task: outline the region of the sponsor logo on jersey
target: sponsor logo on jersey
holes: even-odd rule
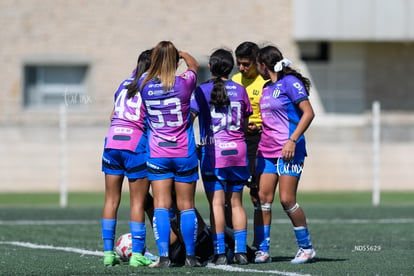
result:
[[[219,143],[219,148],[224,149],[232,148],[236,148],[237,147],[237,143],[235,142],[225,142],[227,143],[221,142],[223,143]]]
[[[303,86],[298,82],[294,82],[296,83],[293,83],[293,86],[298,90],[298,94],[305,94]]]
[[[229,96],[237,96],[237,91],[231,91],[227,90],[228,97]]]
[[[172,142],[176,142],[177,141],[177,137],[175,136],[165,136],[159,135],[158,137],[161,139]]]
[[[234,85],[226,85],[226,89],[231,89],[234,90],[238,88]]]
[[[114,129],[114,133],[130,134],[134,133],[133,132],[133,129],[129,128],[121,127],[117,127],[115,128]]]
[[[260,104],[260,109],[265,109],[270,108],[270,103],[262,103],[264,104]]]
[[[160,83],[152,83],[147,86],[150,88],[161,88],[164,86]]]
[[[147,92],[149,96],[155,96],[164,94],[164,91],[162,90],[148,90],[148,92]]]

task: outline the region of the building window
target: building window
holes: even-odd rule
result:
[[[328,42],[320,42],[310,41],[308,42],[300,42],[299,45],[301,57],[302,60],[307,61],[323,61],[325,62],[329,60],[329,46],[330,46]]]
[[[82,101],[78,100],[74,101],[73,99],[81,99],[86,95],[87,89],[87,76],[89,66],[85,64],[75,65],[56,64],[46,65],[28,64],[24,66],[24,106],[27,108],[45,108],[58,106],[69,99],[71,100],[71,105],[80,105]]]

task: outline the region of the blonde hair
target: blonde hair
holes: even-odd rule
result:
[[[175,75],[179,59],[179,54],[173,43],[169,41],[162,41],[157,44],[153,50],[151,57],[151,64],[147,74],[143,81],[141,85],[141,89],[152,79],[156,78],[160,81],[163,86],[163,90],[166,91],[170,89],[174,86],[175,82]]]

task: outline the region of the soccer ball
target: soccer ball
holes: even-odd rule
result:
[[[118,238],[115,248],[115,251],[120,257],[122,261],[127,262],[131,256],[132,254],[132,240],[131,233],[127,233],[122,235]]]

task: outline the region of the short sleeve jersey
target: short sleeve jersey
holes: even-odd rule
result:
[[[190,103],[191,97],[196,85],[197,76],[195,72],[189,70],[175,77],[175,84],[171,89],[165,91],[161,82],[157,79],[153,79],[146,83],[141,90],[141,94],[146,111],[148,126],[148,144],[147,148],[150,158],[164,158],[187,157],[194,153],[196,149],[193,127],[190,118]],[[140,86],[144,77],[142,77],[138,85]]]
[[[252,114],[249,118],[249,122],[253,122],[258,126],[262,126],[262,120],[260,114],[259,102],[264,84],[268,81],[263,79],[261,75],[259,75],[254,79],[247,79],[243,77],[241,73],[236,73],[232,78],[232,80],[241,85],[245,87],[253,110]]]
[[[129,78],[121,83],[114,96],[114,112],[111,121],[111,125],[107,134],[106,139],[105,148],[125,150],[129,150],[134,152],[138,152],[138,145],[141,139],[146,139],[145,130],[145,119],[144,121],[145,111],[140,94],[138,93],[129,99],[127,97],[127,92],[128,90],[127,85],[133,81],[133,78]]]
[[[214,85],[213,81],[206,82],[197,87],[191,102],[191,110],[199,116],[200,137],[201,143],[205,145],[207,154],[208,154],[215,168],[221,168],[235,166],[246,166],[246,145],[244,135],[244,123],[252,113],[252,108],[245,88],[229,79],[225,84],[228,96],[230,101],[230,105],[225,107],[215,107],[210,104],[211,94]]]
[[[306,90],[302,82],[296,76],[288,75],[274,83],[267,83],[264,88],[260,101],[260,109],[263,122],[261,140],[258,147],[258,151],[257,155],[266,158],[273,158],[282,157],[282,149],[295,129],[302,115],[302,113],[298,106],[301,101],[308,99]],[[298,140],[296,148],[297,151],[302,151],[306,154],[305,142],[303,134]]]

